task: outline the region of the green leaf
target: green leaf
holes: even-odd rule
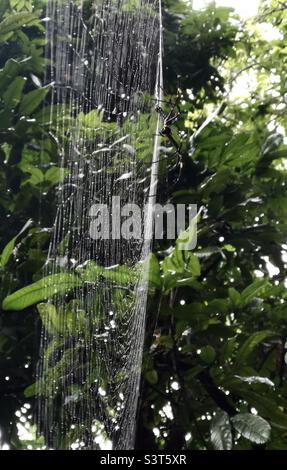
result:
[[[46,106],[35,113],[33,115],[39,125],[51,126],[51,125],[56,123],[61,124],[69,125],[71,118],[69,114],[69,109],[68,105],[56,104],[50,106]]]
[[[151,253],[149,256],[148,263],[148,277],[149,287],[159,289],[161,289],[162,285],[162,282],[160,270],[160,266],[157,258],[155,254]]]
[[[40,22],[37,14],[28,12],[21,12],[19,13],[14,13],[7,16],[0,24],[0,43],[4,41],[9,38],[10,34],[24,27],[30,26],[36,22]]]
[[[0,266],[3,267],[8,263],[9,259],[13,252],[17,238],[17,236],[16,236],[8,242],[8,243],[3,250],[1,255],[0,262]]]
[[[83,267],[77,268],[77,272],[80,274],[83,281],[89,283],[96,283],[100,278],[104,278],[118,284],[120,286],[128,286],[132,285],[136,283],[139,277],[139,273],[135,269],[131,269],[129,266],[123,265],[118,265],[106,268],[98,265],[94,261],[90,261]]]
[[[29,173],[31,176],[26,180],[21,183],[21,186],[25,186],[27,184],[31,184],[29,185],[35,186],[43,182],[44,178],[43,172],[38,168],[30,165],[28,166],[21,166],[21,169],[25,172]]]
[[[231,426],[228,414],[223,411],[218,411],[214,417],[211,423],[210,431],[210,435],[212,444],[216,450],[232,450],[232,435]]]
[[[223,250],[224,249],[229,252],[234,252],[236,251],[235,247],[229,244],[227,244],[223,246]]]
[[[84,325],[85,317],[85,311],[78,309],[78,300],[71,300],[68,305],[63,306],[59,306],[57,311],[55,306],[50,303],[41,303],[37,305],[37,309],[41,318],[43,324],[48,332],[52,334],[60,333],[62,338],[69,334],[73,334],[78,333]]]
[[[234,10],[235,9],[231,7],[227,7],[221,6],[216,8],[216,15],[222,22],[226,22],[228,19],[230,15]]]
[[[30,398],[36,395],[36,383],[34,383],[25,388],[24,392],[24,396],[27,398]]]
[[[10,84],[15,78],[19,72],[21,68],[21,64],[23,63],[17,61],[13,59],[9,59],[5,64],[4,68],[0,70],[0,89],[4,90],[7,89]]]
[[[209,197],[212,193],[218,194],[224,191],[225,187],[229,184],[232,179],[234,179],[234,176],[231,169],[229,168],[224,168],[208,178],[201,186],[202,191],[203,193],[203,197]]]
[[[187,304],[183,306],[179,305],[178,307],[174,307],[170,309],[166,308],[165,313],[170,315],[174,315],[177,319],[189,321],[189,322],[194,321],[197,325],[199,322],[199,320],[203,318],[205,310],[205,305],[199,302],[192,302],[194,303]]]
[[[44,100],[46,96],[50,90],[50,85],[32,91],[25,95],[24,96],[21,102],[20,107],[20,111],[21,115],[28,116],[30,116],[40,105]]]
[[[38,281],[13,293],[5,298],[2,305],[3,310],[22,310],[41,301],[49,298],[56,294],[63,294],[81,284],[79,277],[71,274],[61,273],[63,274],[57,274],[45,277]]]
[[[67,174],[67,170],[56,166],[53,166],[46,171],[45,176],[45,181],[47,181],[51,184],[54,185],[58,183],[63,180],[66,174]]]
[[[199,276],[201,271],[200,266],[199,258],[190,251],[178,249],[177,245],[169,255],[165,257],[162,263],[162,270],[164,278],[164,288],[166,292],[173,287],[181,282],[184,283],[181,285],[190,285],[190,281],[195,280],[195,277]]]
[[[33,221],[30,218],[20,231],[14,238],[10,240],[3,250],[1,255],[0,258],[0,266],[3,268],[8,262],[13,251],[14,250],[16,241],[21,234],[29,227],[30,227]]]
[[[57,317],[57,313],[56,309],[54,305],[50,303],[41,303],[37,305],[37,309],[43,324],[48,332],[52,333],[52,334],[58,331],[59,331],[59,320]]]
[[[145,373],[145,377],[146,379],[149,383],[154,385],[155,384],[158,382],[158,375],[156,370],[154,369],[155,370],[150,370]]]
[[[176,241],[176,245],[175,249],[178,251],[184,251],[190,253],[191,253],[192,248],[193,250],[196,246],[197,240],[197,226],[199,221],[201,217],[201,209],[200,209],[195,216],[193,216],[189,223],[189,224],[188,228],[184,231],[180,233]]]
[[[221,360],[224,362],[228,360],[228,359],[232,357],[236,349],[238,342],[237,344],[237,339],[238,338],[234,337],[225,342],[222,348],[221,355]]]
[[[287,417],[284,411],[283,411],[286,407],[285,399],[283,403],[282,398],[275,397],[275,399],[268,395],[256,392],[250,388],[245,386],[240,387],[236,383],[235,387],[230,384],[228,384],[231,390],[238,394],[246,400],[250,406],[253,406],[257,409],[261,416],[268,418],[272,425],[272,426],[282,430],[287,430]]]
[[[190,256],[188,263],[188,267],[191,273],[194,277],[196,277],[200,276],[201,272],[201,269],[199,260],[197,256],[191,253]]]
[[[244,343],[239,350],[237,354],[236,359],[237,364],[241,364],[245,362],[249,356],[253,351],[257,345],[263,341],[268,337],[271,337],[276,335],[277,334],[271,331],[265,330],[264,331],[260,331],[255,333],[248,338]]]
[[[200,356],[201,360],[207,364],[211,364],[215,359],[216,355],[216,353],[213,347],[209,345],[208,346],[202,347],[201,350]]]
[[[260,295],[265,289],[268,285],[268,281],[265,279],[257,279],[250,285],[242,291],[241,295],[242,301],[246,304],[256,296]]]
[[[16,77],[15,79],[10,85],[4,94],[3,97],[4,102],[6,107],[13,109],[18,105],[22,97],[22,94],[24,86],[26,82],[25,78],[21,77]]]
[[[244,437],[254,443],[259,444],[265,444],[270,439],[271,427],[269,423],[266,420],[259,416],[253,415],[249,413],[241,413],[231,418],[234,428]]]
[[[231,301],[233,306],[235,309],[239,307],[240,307],[241,303],[241,297],[240,293],[234,288],[232,287],[228,289],[229,297]]]

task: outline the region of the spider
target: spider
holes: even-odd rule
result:
[[[164,113],[163,109],[158,105],[156,105],[155,110],[161,117],[163,121],[163,126],[161,130],[160,131],[160,135],[168,137],[172,136],[172,132],[171,127],[176,121],[180,115],[180,112],[173,114],[173,108],[168,114]]]
[[[160,135],[167,138],[175,149],[175,153],[173,153],[170,157],[176,156],[177,160],[174,167],[180,167],[180,171],[175,184],[177,183],[180,178],[183,165],[181,151],[181,146],[176,140],[173,135],[171,126],[175,123],[180,115],[180,110],[174,114],[175,105],[173,105],[169,112],[165,113],[162,108],[162,107],[157,104],[155,107],[155,111],[159,114],[163,121],[163,125],[159,132]]]

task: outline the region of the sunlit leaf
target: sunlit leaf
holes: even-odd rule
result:
[[[210,431],[210,435],[211,441],[216,451],[217,450],[232,450],[232,434],[230,421],[229,417],[227,413],[223,411],[218,411],[214,417],[211,423]]]
[[[245,382],[249,384],[264,384],[272,387],[276,386],[274,384],[269,378],[265,377],[256,376],[244,377],[237,375],[235,375],[235,377],[243,382]]]
[[[38,281],[11,294],[4,299],[2,306],[3,310],[22,310],[43,300],[50,298],[56,294],[63,294],[76,287],[81,284],[79,277],[71,274],[57,274],[45,277]]]
[[[1,255],[0,258],[0,266],[3,267],[7,264],[12,254],[15,247],[15,244],[19,236],[26,230],[30,227],[33,222],[30,218],[24,226],[16,236],[11,240],[8,243],[3,250]]]
[[[271,428],[270,424],[266,420],[259,416],[246,413],[241,413],[231,418],[232,423],[237,432],[247,439],[257,444],[265,444],[270,438]]]

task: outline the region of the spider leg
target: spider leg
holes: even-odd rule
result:
[[[160,116],[163,122],[166,122],[167,117],[163,110],[160,106],[157,106],[156,109],[157,112]]]
[[[166,136],[172,145],[175,149],[175,152],[167,157],[166,159],[171,158],[176,156],[176,161],[174,165],[172,166],[170,170],[174,169],[179,168],[179,170],[178,175],[174,184],[175,186],[181,177],[183,168],[182,156],[181,152],[182,142],[178,143],[175,139],[172,134],[168,134],[170,135],[166,135]]]
[[[177,177],[174,184],[173,183],[173,188],[179,182],[182,176],[183,166],[183,161],[181,151],[182,143],[181,141],[178,145],[177,154],[177,161],[176,166],[178,166],[179,170]]]
[[[176,152],[179,152],[179,145],[177,141],[175,139],[171,133],[169,134],[166,135],[166,136],[172,145],[176,150]]]
[[[177,116],[172,116],[168,119],[166,119],[165,124],[168,127],[172,126],[176,121],[178,116],[176,115]]]
[[[164,120],[166,125],[170,120],[171,118],[172,120],[173,113],[173,109],[171,110],[165,115],[165,119]]]

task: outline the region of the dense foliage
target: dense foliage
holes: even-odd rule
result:
[[[286,268],[286,210],[286,81],[284,71],[286,65],[287,5],[275,0],[262,2],[258,17],[244,24],[231,10],[211,4],[206,10],[195,12],[185,1],[166,0],[164,4],[166,87],[172,101],[179,101],[181,113],[173,134],[182,140],[181,150],[183,167],[178,179],[178,165],[172,163],[167,185],[164,178],[160,192],[165,201],[198,204],[198,243],[194,252],[183,252],[164,243],[155,246],[151,264],[149,305],[138,425],[137,446],[146,449],[253,449],[258,446],[268,449],[286,449],[287,414],[285,353],[287,336],[285,272]],[[19,439],[17,425],[20,416],[28,414],[23,404],[35,405],[32,387],[37,359],[40,321],[35,304],[47,296],[41,290],[42,267],[45,261],[53,217],[54,189],[60,178],[56,143],[46,127],[53,113],[49,106],[49,87],[42,85],[45,66],[43,55],[45,23],[42,19],[41,1],[7,0],[0,5],[0,112],[1,246],[1,297],[4,301],[0,327],[0,408],[2,441],[16,449],[40,445],[36,440],[28,443]],[[28,297],[20,289],[33,284]],[[245,89],[238,91],[238,83],[243,83]]]

